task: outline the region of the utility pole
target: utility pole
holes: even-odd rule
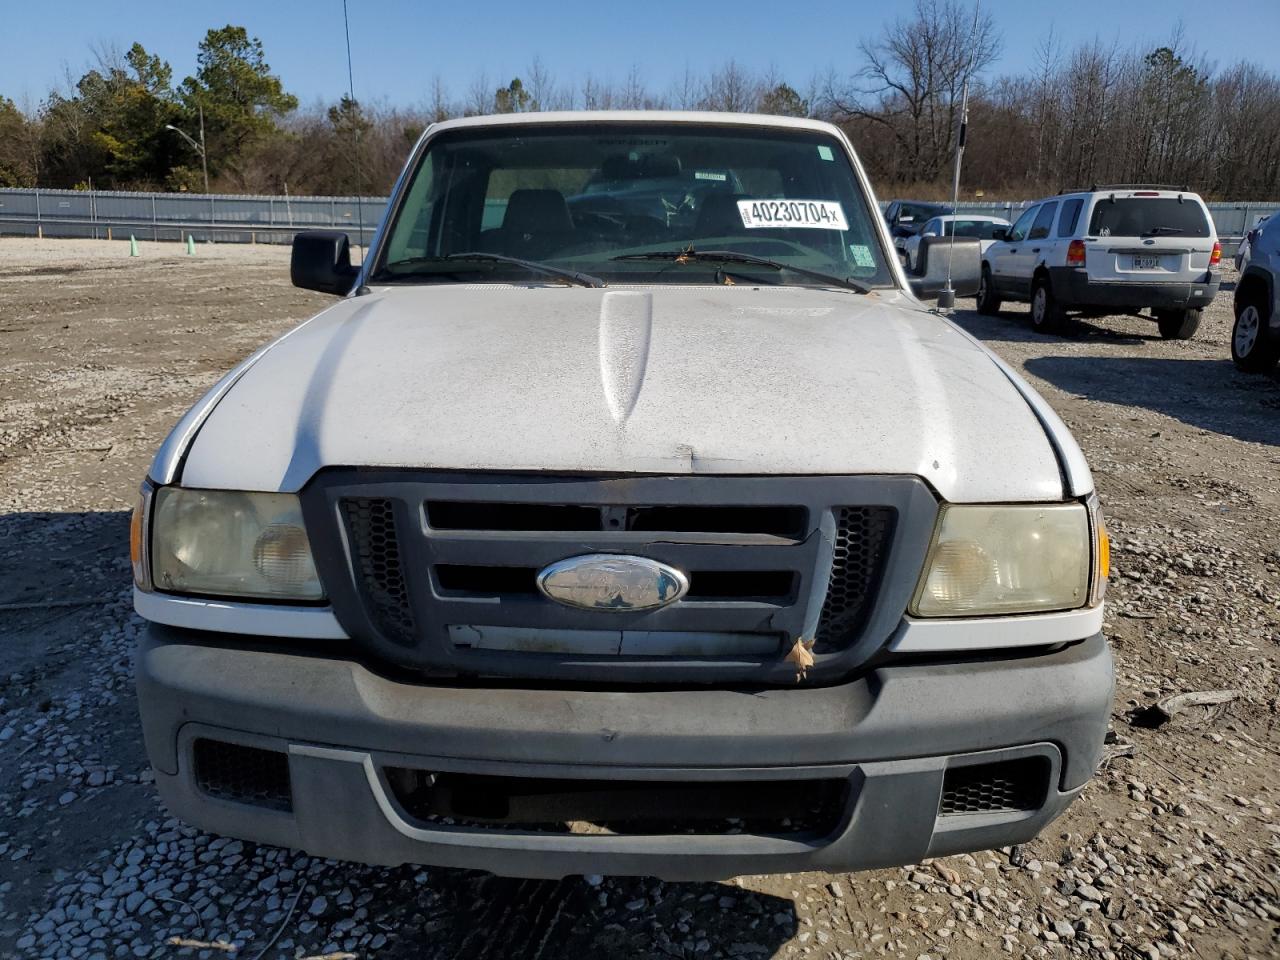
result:
[[[202,164],[203,180],[205,193],[209,194],[209,181],[207,165],[207,154],[205,144],[205,131],[203,119],[203,111],[202,104],[198,104],[199,119],[200,153]]]
[[[182,130],[171,124],[166,124],[164,128],[178,134],[194,149],[199,153],[201,159],[205,194],[209,194],[209,181],[207,163],[207,156],[205,144],[205,135],[202,105],[198,105],[199,115],[199,142],[195,140]]]

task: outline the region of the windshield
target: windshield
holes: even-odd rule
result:
[[[820,280],[793,270],[766,269],[746,261],[726,263],[697,258],[625,259],[626,255],[687,250],[737,252],[869,286],[888,286],[894,282],[876,234],[872,212],[840,141],[819,131],[663,123],[583,123],[449,130],[430,141],[392,217],[370,282],[547,281],[551,274],[536,276],[507,257],[580,273],[609,282],[822,284]],[[483,253],[500,257],[459,256]]]
[[[947,208],[940,204],[904,202],[899,207],[897,216],[899,222],[904,224],[913,223],[922,224],[930,218]]]
[[[1210,236],[1210,225],[1201,204],[1192,198],[1156,197],[1128,197],[1115,199],[1103,198],[1098,200],[1092,214],[1090,234],[1099,237],[1179,236],[1204,238]]]
[[[953,233],[958,237],[985,239],[992,239],[995,229],[1006,229],[1010,226],[1007,222],[983,220],[956,220],[956,221],[943,221],[944,235],[949,236]]]

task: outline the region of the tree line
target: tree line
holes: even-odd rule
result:
[[[856,43],[858,70],[814,75],[794,84],[771,69],[757,72],[732,59],[704,72],[691,69],[659,88],[635,66],[621,80],[592,77],[563,83],[536,57],[510,82],[479,74],[461,91],[436,76],[414,107],[351,100],[303,105],[271,69],[261,42],[240,25],[211,29],[199,43],[195,74],[175,82],[170,65],[135,42],[127,51],[99,50],[90,68],[24,110],[0,94],[0,186],[195,191],[204,187],[199,140],[202,125],[211,189],[228,193],[382,194],[388,191],[411,145],[429,124],[455,116],[567,109],[701,109],[816,117],[836,122],[849,133],[881,195],[914,195],[926,199],[947,196],[964,92],[967,85],[970,121],[962,195],[1020,199],[1097,182],[1153,182],[1189,185],[1212,199],[1280,199],[1280,74],[1246,61],[1219,67],[1192,51],[1176,29],[1165,44],[1124,46],[1094,40],[1067,50],[1050,32],[1039,46],[1033,68],[1015,76],[995,74],[1002,43],[997,22],[958,0],[916,0],[910,14]]]

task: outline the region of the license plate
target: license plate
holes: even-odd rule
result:
[[[1132,259],[1132,269],[1137,270],[1155,270],[1160,268],[1160,257],[1156,256],[1134,256]]]

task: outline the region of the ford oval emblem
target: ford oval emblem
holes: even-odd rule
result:
[[[549,565],[538,573],[537,582],[540,591],[550,599],[569,606],[591,610],[625,612],[659,608],[679,600],[689,589],[688,577],[679,570],[652,559],[638,556],[603,554],[591,554],[568,558]]]

